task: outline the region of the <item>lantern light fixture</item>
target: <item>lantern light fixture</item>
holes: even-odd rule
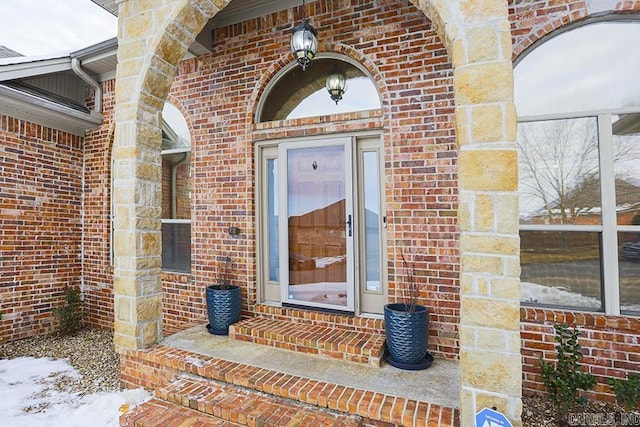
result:
[[[346,90],[346,79],[345,75],[341,72],[335,71],[328,76],[326,80],[326,88],[332,100],[335,101],[336,105],[338,104]]]
[[[303,18],[301,23],[292,29],[291,50],[303,71],[305,71],[315,56],[318,48],[317,31],[307,22],[305,14],[305,1],[303,0]]]

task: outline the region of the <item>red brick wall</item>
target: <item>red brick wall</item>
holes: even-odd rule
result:
[[[555,357],[554,324],[565,322],[577,328],[581,334],[580,342],[584,356],[580,361],[585,370],[596,376],[598,384],[591,396],[614,402],[616,397],[606,383],[609,378],[626,378],[627,373],[640,374],[640,318],[608,316],[600,314],[529,308],[522,308],[521,313],[521,327],[524,392],[542,393],[545,389],[541,378],[539,364],[540,358],[552,361]]]
[[[65,286],[79,287],[81,280],[81,233],[83,138],[16,119],[0,115],[0,309],[2,316],[0,323],[0,339],[10,340],[33,336],[52,331],[55,325],[52,310],[63,302]]]
[[[612,401],[614,397],[606,383],[607,378],[626,378],[627,371],[636,374],[640,373],[640,319],[637,318],[547,309],[523,308],[521,312],[521,326],[523,369],[523,386],[525,393],[535,393],[545,391],[540,376],[539,359],[553,360],[555,356],[553,324],[566,322],[578,328],[582,334],[581,344],[585,355],[582,362],[586,369],[598,378],[598,385],[591,395],[601,399]],[[586,1],[559,0],[511,0],[509,6],[514,48],[514,59],[541,38],[566,25],[588,18],[590,14],[586,7]],[[625,1],[617,4],[614,13],[627,13],[633,11],[640,11],[640,2]]]
[[[85,215],[84,220],[83,270],[84,282],[84,298],[86,310],[85,320],[92,326],[109,330],[113,328],[113,269],[111,263],[111,163],[114,130],[113,113],[115,105],[115,82],[111,80],[103,83],[103,124],[96,130],[88,133],[85,139],[85,169],[84,192]]]
[[[423,285],[420,302],[431,307],[431,350],[440,355],[454,358],[457,353],[457,327],[459,311],[458,260],[456,217],[457,201],[456,147],[453,116],[452,73],[445,49],[422,12],[404,2],[381,2],[352,1],[349,6],[339,0],[312,4],[311,22],[319,30],[320,50],[346,54],[359,61],[371,72],[382,93],[382,114],[359,113],[332,117],[331,121],[308,119],[253,125],[256,104],[269,79],[291,60],[289,49],[290,32],[286,29],[300,16],[284,12],[217,30],[212,54],[185,61],[179,68],[170,96],[188,116],[193,144],[193,278],[183,281],[171,281],[172,296],[165,295],[165,305],[186,311],[171,314],[174,321],[197,319],[204,313],[204,287],[214,281],[215,265],[219,256],[229,254],[237,265],[233,282],[243,288],[245,314],[256,304],[254,173],[253,143],[258,140],[379,128],[384,145],[387,182],[387,206],[390,270],[390,299],[397,299],[404,280],[399,257],[400,249],[415,249],[417,273]],[[239,227],[242,235],[233,238],[226,232],[231,225]],[[194,300],[189,310],[177,300]]]
[[[321,31],[321,50],[346,54],[360,61],[373,75],[383,96],[383,112],[332,116],[330,120],[309,119],[253,125],[253,116],[259,96],[271,77],[292,58],[288,55],[290,31],[272,31],[290,25],[294,18],[286,12],[217,30],[213,54],[188,60],[181,64],[169,98],[185,115],[192,137],[192,178],[193,192],[192,255],[193,275],[165,274],[163,302],[165,333],[171,333],[186,323],[205,320],[204,288],[214,280],[215,266],[220,256],[230,254],[237,266],[232,281],[243,288],[245,315],[256,305],[255,220],[253,142],[259,140],[381,128],[386,163],[391,300],[399,297],[403,279],[399,258],[399,250],[411,248],[417,252],[416,267],[423,285],[420,302],[431,307],[431,350],[441,355],[454,358],[457,353],[457,326],[459,311],[457,229],[456,148],[454,131],[451,69],[445,50],[423,14],[412,6],[390,3],[375,7],[369,2],[345,7],[340,1],[314,5],[312,24]],[[99,254],[85,269],[85,279],[92,310],[90,318],[93,325],[110,328],[112,304],[108,245],[104,244],[108,233],[109,180],[108,167],[110,157],[113,86],[111,81],[105,87],[105,125],[87,137],[87,168],[92,180],[87,179],[87,204],[91,200],[88,240]],[[354,12],[365,27],[354,36]],[[235,225],[242,231],[239,237],[228,236],[227,229]],[[416,74],[421,76],[420,85],[412,84]]]

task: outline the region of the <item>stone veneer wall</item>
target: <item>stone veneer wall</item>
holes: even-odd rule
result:
[[[82,215],[83,138],[21,120],[0,115],[0,311],[2,315],[0,322],[0,340],[12,340],[44,334],[52,331],[57,326],[51,310],[63,303],[65,286],[80,287],[82,262],[81,255]]]

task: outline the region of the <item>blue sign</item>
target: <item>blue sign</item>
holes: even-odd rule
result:
[[[476,414],[475,420],[476,424],[476,427],[513,427],[511,423],[504,414],[488,408],[484,408]]]

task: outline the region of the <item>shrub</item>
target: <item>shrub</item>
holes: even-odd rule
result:
[[[581,371],[579,361],[582,357],[581,347],[578,341],[579,332],[576,328],[571,328],[566,324],[558,324],[554,326],[556,333],[555,338],[556,344],[556,364],[550,363],[540,359],[540,363],[543,382],[558,413],[562,418],[566,418],[567,412],[578,403],[582,404],[586,403],[586,398],[578,396],[578,391],[592,389],[596,383],[595,377],[589,373]]]
[[[608,383],[612,386],[614,392],[618,403],[625,408],[625,410],[630,411],[636,408],[640,405],[640,375],[628,374],[627,379],[626,380],[618,379],[610,379]]]
[[[65,303],[60,307],[54,309],[53,313],[59,320],[59,333],[62,335],[67,335],[72,334],[79,330],[82,326],[82,303],[80,291],[76,288],[72,287],[65,287]]]

